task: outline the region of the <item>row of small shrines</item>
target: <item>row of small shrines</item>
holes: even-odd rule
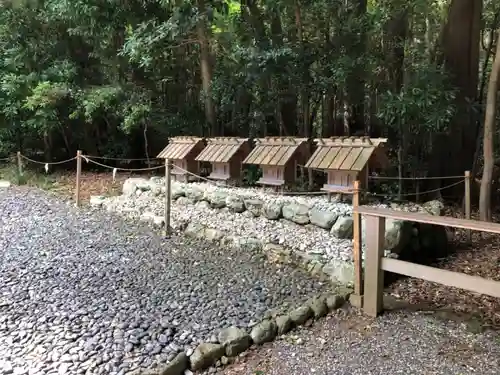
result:
[[[209,179],[224,181],[241,179],[243,165],[258,165],[262,170],[262,177],[257,182],[262,185],[278,187],[295,182],[297,166],[323,171],[329,176],[323,190],[333,192],[348,191],[357,179],[363,187],[367,183],[369,169],[384,168],[387,164],[387,156],[384,148],[387,138],[353,137],[338,137],[315,139],[313,147],[306,138],[281,137],[270,137],[255,139],[253,148],[249,139],[228,137],[210,138],[186,137],[171,137],[167,146],[158,156],[158,158],[169,159],[174,166],[171,173],[176,180],[188,182],[191,175],[198,175],[200,170],[200,162],[210,163],[213,167]]]

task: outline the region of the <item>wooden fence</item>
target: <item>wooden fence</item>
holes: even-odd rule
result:
[[[390,258],[384,257],[385,231],[385,222],[386,218],[471,230],[500,234],[500,224],[458,218],[435,216],[427,214],[402,212],[386,209],[361,206],[354,208],[355,213],[366,216],[366,247],[364,285],[364,295],[362,299],[363,310],[369,315],[377,316],[383,309],[384,271],[387,271],[478,293],[500,298],[500,282],[484,278],[422,265]]]

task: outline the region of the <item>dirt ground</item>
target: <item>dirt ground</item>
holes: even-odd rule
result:
[[[489,331],[478,333],[472,333],[464,327],[463,321],[457,320],[428,311],[422,312],[396,308],[375,319],[364,316],[356,309],[345,307],[307,327],[299,328],[273,342],[244,353],[226,368],[219,369],[217,373],[227,375],[380,375],[392,374],[439,375],[498,374],[500,346],[498,333]]]

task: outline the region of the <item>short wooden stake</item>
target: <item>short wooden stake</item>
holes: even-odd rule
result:
[[[21,177],[23,174],[22,160],[21,153],[20,151],[17,152],[17,156],[18,174],[18,183],[19,185],[21,181]]]
[[[76,207],[80,207],[80,197],[81,183],[82,163],[82,155],[80,150],[77,151],[76,160],[77,164],[76,169],[76,176],[75,197],[75,203]]]
[[[470,190],[471,182],[471,175],[470,171],[465,171],[465,195],[464,199],[465,203],[465,218],[469,220],[471,219],[471,188]],[[470,244],[472,241],[471,234],[471,230],[469,229],[466,231],[467,235],[467,240]]]
[[[357,179],[354,183],[354,187],[352,199],[353,213],[353,247],[354,269],[354,294],[350,298],[350,303],[360,308],[363,306],[363,275],[362,252],[362,239],[361,220],[361,216],[359,213],[355,212],[360,205],[360,183]]]
[[[165,159],[165,182],[166,186],[165,197],[165,213],[164,211],[165,217],[164,219],[165,223],[165,233],[168,237],[171,233],[171,163],[170,159]]]
[[[366,216],[366,266],[364,290],[365,291],[363,309],[368,315],[375,317],[382,311],[383,307],[384,272],[381,268],[381,262],[384,255],[385,235],[385,217]]]

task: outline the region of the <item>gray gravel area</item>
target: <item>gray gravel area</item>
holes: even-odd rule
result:
[[[179,237],[165,240],[141,224],[127,222],[106,212],[77,209],[38,190],[10,188],[0,190],[0,358],[0,374],[125,374],[140,368],[149,368],[166,362],[181,350],[191,350],[200,340],[210,340],[222,328],[232,325],[250,327],[270,310],[304,301],[314,294],[325,291],[326,287],[300,270],[283,266],[278,267],[265,262],[261,254],[219,248],[200,242]]]
[[[341,309],[313,326],[292,332],[276,342],[266,345],[246,354],[220,373],[227,375],[358,375],[385,375],[389,374],[416,375],[467,375],[471,374],[492,375],[500,374],[500,336],[494,332],[476,334],[468,332],[465,324],[439,319],[431,313],[415,312],[389,312],[375,320],[361,315],[355,309]]]

